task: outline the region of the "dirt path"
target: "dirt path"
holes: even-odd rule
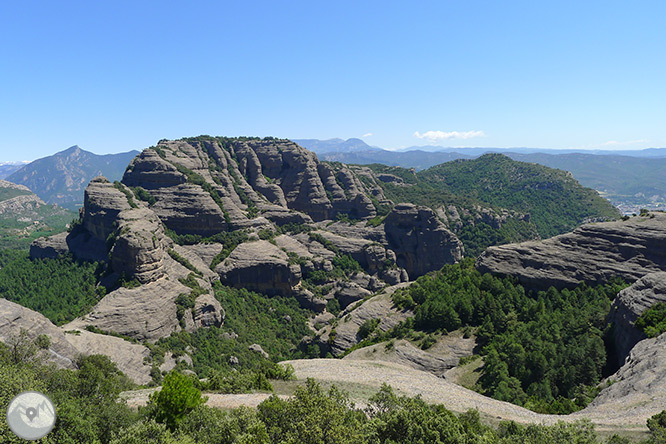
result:
[[[240,394],[227,394],[207,393],[203,395],[208,397],[207,406],[228,409],[233,409],[243,406],[255,408],[272,394],[264,393]],[[150,394],[162,388],[160,386],[155,388],[131,391],[121,393],[120,397],[127,401],[127,405],[132,408],[138,408],[147,404]],[[283,398],[289,398],[286,396],[280,396]]]
[[[539,414],[512,404],[492,399],[438,377],[432,374],[393,362],[329,359],[310,359],[283,362],[293,366],[298,381],[293,383],[282,383],[277,391],[283,399],[289,397],[288,392],[293,392],[293,388],[308,378],[312,378],[327,386],[334,384],[340,388],[348,392],[358,407],[365,406],[369,396],[375,393],[383,383],[389,384],[399,394],[409,396],[421,396],[426,402],[442,404],[450,410],[460,413],[472,409],[478,409],[484,419],[491,422],[509,420],[525,424],[540,424],[551,425],[560,421],[569,422],[588,418],[594,425],[597,431],[607,433],[643,433],[647,431],[646,422],[649,417],[655,414],[654,409],[636,408],[613,404],[603,405],[593,405],[579,412],[564,416]],[[207,406],[228,409],[237,408],[241,406],[256,407],[271,395],[267,393],[255,393],[251,394],[204,394],[208,397]],[[126,400],[130,407],[137,408],[146,404],[150,394],[160,388],[152,388],[121,393],[121,398]]]

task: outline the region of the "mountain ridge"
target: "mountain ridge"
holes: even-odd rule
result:
[[[117,180],[121,178],[125,168],[131,159],[138,154],[138,150],[115,154],[98,155],[84,150],[75,145],[56,154],[35,160],[15,171],[7,177],[8,181],[25,185],[47,203],[54,204],[76,210],[83,203],[82,196],[83,190],[90,180],[101,174],[107,176],[113,180]]]

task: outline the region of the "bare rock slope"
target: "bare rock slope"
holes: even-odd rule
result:
[[[535,241],[491,247],[486,250],[478,259],[477,266],[480,271],[516,276],[525,285],[543,288],[551,286],[560,287],[571,287],[583,282],[594,284],[606,282],[613,277],[619,277],[629,282],[634,282],[649,273],[666,270],[666,213],[655,212],[645,217],[634,217],[624,221],[587,224],[576,229],[572,232],[541,241]]]

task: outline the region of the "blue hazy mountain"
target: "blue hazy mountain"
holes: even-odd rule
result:
[[[66,150],[34,161],[24,166],[7,177],[8,181],[26,186],[47,203],[55,204],[72,209],[78,208],[83,203],[83,191],[93,177],[102,175],[111,181],[120,180],[128,164],[140,152],[134,151],[116,154],[98,155],[84,150],[77,146],[72,146]]]

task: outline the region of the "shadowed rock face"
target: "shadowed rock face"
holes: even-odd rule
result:
[[[404,268],[412,279],[431,271],[440,269],[443,265],[455,263],[462,259],[463,251],[463,245],[453,233],[449,231],[446,227],[429,208],[404,203],[396,205],[385,221],[386,236],[389,246],[396,253],[398,266]]]
[[[651,213],[646,217],[636,217],[623,221],[589,224],[580,227],[572,232],[541,241],[535,241],[492,247],[488,248],[478,259],[477,266],[481,272],[489,272],[515,276],[526,285],[542,288],[553,286],[561,288],[574,286],[582,282],[593,284],[606,282],[611,278],[617,276],[629,282],[634,282],[649,273],[666,270],[666,213]]]
[[[666,302],[666,272],[659,272],[646,275],[629,287],[620,292],[615,299],[610,312],[609,319],[613,326],[612,335],[617,353],[617,364],[622,365],[632,349],[638,342],[646,338],[645,334],[633,326],[641,314],[658,302]]]

